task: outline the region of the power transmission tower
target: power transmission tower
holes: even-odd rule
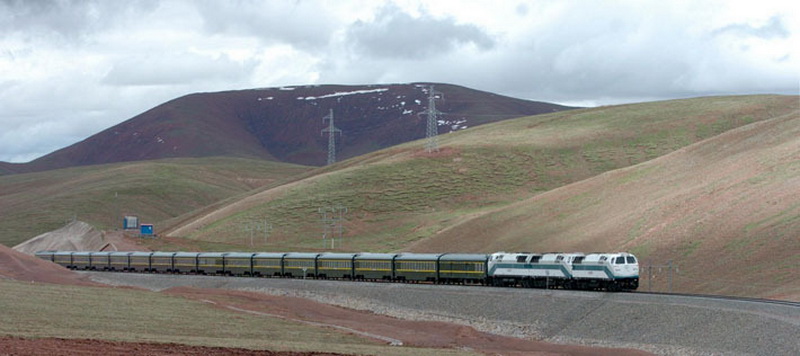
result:
[[[336,162],[335,147],[335,134],[338,132],[341,136],[342,131],[334,126],[334,116],[333,111],[334,110],[330,109],[329,114],[323,118],[323,124],[327,120],[329,120],[329,124],[327,128],[326,128],[321,131],[323,133],[327,132],[329,134],[328,141],[328,149],[327,166]]]
[[[443,93],[435,91],[433,85],[429,86],[428,101],[428,108],[419,115],[423,114],[427,115],[427,119],[426,142],[425,147],[427,152],[430,153],[436,151],[438,152],[438,124],[437,115],[443,114],[435,108],[436,94],[443,98]]]

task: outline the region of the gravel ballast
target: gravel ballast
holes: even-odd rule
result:
[[[300,297],[353,309],[366,310],[405,319],[445,321],[468,325],[480,330],[506,336],[534,339],[557,343],[636,348],[660,354],[709,354],[800,355],[800,308],[795,305],[768,304],[743,301],[631,293],[616,293],[416,284],[377,283],[315,280],[176,275],[160,275],[125,273],[84,272],[90,274],[95,281],[112,285],[141,287],[157,291],[179,286],[241,290]]]

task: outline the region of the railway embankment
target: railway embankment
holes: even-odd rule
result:
[[[135,286],[158,291],[179,286],[254,291],[268,294],[300,297],[353,309],[370,311],[403,319],[453,322],[471,326],[479,330],[501,335],[559,343],[632,348],[668,355],[677,354],[700,355],[713,354],[800,355],[800,309],[797,305],[775,304],[747,301],[636,293],[620,293],[412,284],[374,283],[290,279],[262,279],[183,275],[157,275],[89,272],[94,281],[114,285]]]

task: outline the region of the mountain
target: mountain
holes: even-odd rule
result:
[[[341,130],[341,135],[337,135],[337,156],[341,160],[413,140],[426,137],[427,117],[419,114],[427,108],[429,83],[359,86],[326,85],[314,86],[300,86],[192,94],[168,102],[72,145],[25,164],[0,163],[0,174],[32,172],[78,166],[181,157],[200,157],[219,156],[255,158],[319,167],[327,162],[328,138],[322,131],[326,126],[322,119],[333,109],[335,126]],[[433,84],[438,97],[436,109],[445,113],[438,122],[439,134],[511,118],[559,111],[571,108],[558,105],[517,99],[448,84]]]

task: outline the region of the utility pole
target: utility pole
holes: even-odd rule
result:
[[[329,124],[328,127],[322,130],[321,133],[327,132],[329,134],[328,139],[328,150],[327,165],[330,165],[336,162],[335,149],[335,134],[338,132],[341,136],[342,131],[334,126],[334,116],[333,111],[334,110],[330,109],[329,114],[323,118],[323,124],[327,120],[329,120]]]
[[[266,218],[264,218],[263,222],[256,220],[244,223],[243,223],[242,227],[243,231],[249,235],[249,243],[252,248],[255,244],[255,234],[263,232],[264,234],[264,244],[266,245],[269,236],[273,228]]]
[[[666,265],[655,265],[651,263],[646,266],[642,265],[640,268],[644,269],[645,268],[647,269],[648,281],[648,291],[653,291],[653,281],[657,276],[659,280],[662,278],[661,274],[666,268],[667,272],[667,287],[667,293],[672,293],[673,287],[673,280],[679,272],[679,266],[675,264],[670,259]],[[663,292],[663,285],[661,288],[657,288]],[[654,267],[656,270],[656,274],[654,277]]]
[[[345,219],[344,215],[348,212],[348,208],[337,204],[336,206],[320,207],[318,210],[321,215],[321,219],[323,226],[323,248],[326,244],[325,239],[330,238],[330,248],[334,250],[336,237],[338,234],[340,241],[340,247],[342,246],[343,240],[343,222]]]
[[[429,88],[428,97],[428,108],[419,114],[427,114],[427,119],[426,142],[425,147],[427,152],[430,153],[435,151],[438,152],[438,124],[437,115],[443,114],[437,110],[435,106],[436,96],[438,93],[443,99],[443,94],[434,90],[434,86],[432,84]]]

